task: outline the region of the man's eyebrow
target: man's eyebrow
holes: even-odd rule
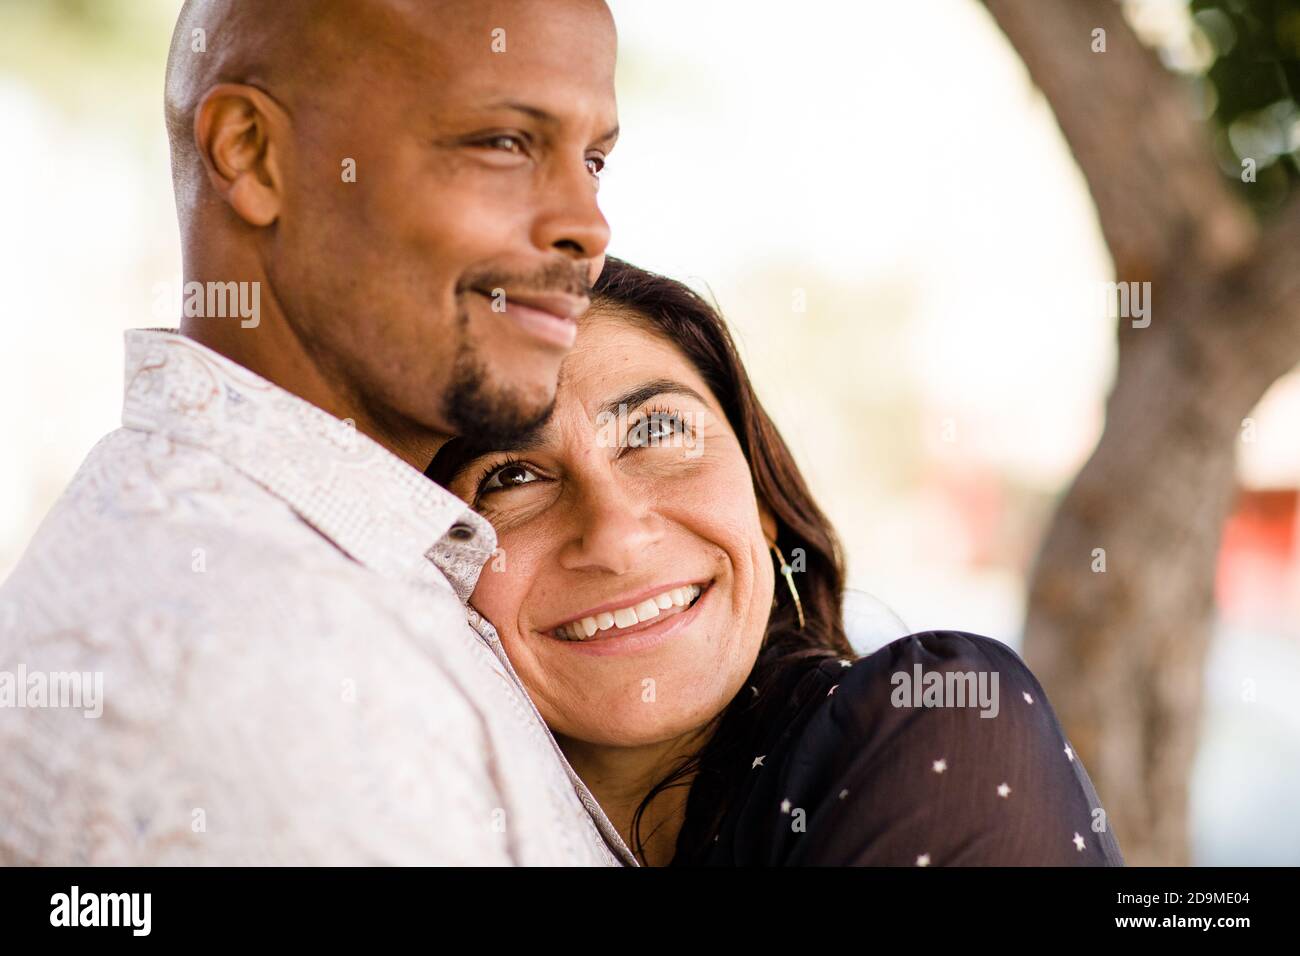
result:
[[[505,100],[487,104],[489,108],[502,108],[520,112],[544,123],[554,123],[559,122],[555,116],[544,109],[522,102],[510,100]]]
[[[560,119],[548,111],[530,104],[512,100],[506,100],[488,104],[490,108],[503,108],[522,113],[542,123],[552,125],[559,125]],[[594,139],[592,143],[601,143],[616,140],[620,131],[620,125],[616,124],[607,131]]]
[[[704,404],[708,401],[694,389],[683,383],[668,378],[652,379],[636,386],[602,405],[597,414],[617,414],[622,407],[629,409],[635,408],[649,399],[658,395],[673,394],[684,395],[694,398]]]

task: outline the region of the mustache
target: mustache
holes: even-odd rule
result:
[[[561,293],[591,298],[592,286],[588,279],[586,265],[565,261],[555,261],[535,270],[527,272],[517,272],[498,269],[487,269],[464,276],[457,284],[456,291],[458,295],[473,291],[490,291],[497,288],[520,291]]]

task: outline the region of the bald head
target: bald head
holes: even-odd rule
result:
[[[499,21],[510,19],[510,8],[522,6],[519,2],[487,3],[482,0],[185,0],[174,30],[167,64],[165,94],[165,116],[177,183],[195,184],[202,167],[194,143],[194,113],[206,92],[220,83],[242,83],[266,91],[288,110],[304,95],[329,98],[331,87],[347,86],[360,76],[358,92],[377,79],[395,76],[401,65],[433,77],[448,65],[430,58],[431,47],[422,41],[431,36],[481,43],[483,25],[493,20],[488,9],[496,7]],[[613,27],[602,0],[587,5]]]
[[[187,0],[178,19],[167,67],[166,114],[188,279],[259,280],[274,311],[267,329],[248,335],[187,318],[185,331],[395,445],[415,430],[446,437],[471,427],[510,430],[530,426],[549,409],[569,333],[564,329],[602,265],[609,231],[596,202],[599,173],[618,133],[613,81],[615,34],[603,0]]]

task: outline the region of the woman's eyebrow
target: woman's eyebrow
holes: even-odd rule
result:
[[[685,384],[671,379],[661,378],[647,381],[630,389],[606,402],[599,410],[599,414],[617,414],[621,408],[633,408],[658,395],[669,394],[679,394],[694,398],[704,404],[708,403],[696,390]]]

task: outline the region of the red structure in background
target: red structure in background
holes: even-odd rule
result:
[[[1239,486],[1233,509],[1225,525],[1216,569],[1215,600],[1220,620],[1237,627],[1300,638],[1300,488],[1255,489]],[[930,485],[936,496],[949,505],[962,533],[962,562],[973,568],[1021,563],[1027,570],[1034,554],[1009,553],[1020,540],[1033,547],[1035,539],[1007,526],[1009,514],[1006,492],[997,475],[975,469],[955,470],[943,469],[930,476]]]
[[[1279,626],[1300,636],[1300,490],[1290,488],[1265,490],[1240,488],[1233,512],[1226,523],[1217,568],[1216,597],[1221,615],[1243,624],[1274,629]]]

